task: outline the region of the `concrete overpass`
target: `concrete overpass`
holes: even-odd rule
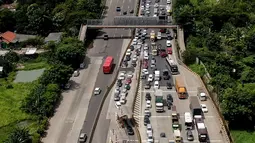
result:
[[[178,25],[175,25],[168,23],[168,21],[164,19],[163,20],[158,18],[159,17],[146,17],[128,16],[118,16],[114,17],[113,21],[105,21],[101,19],[90,19],[86,20],[86,23],[81,25],[80,31],[79,34],[79,40],[83,42],[85,42],[84,41],[86,37],[86,32],[88,28],[93,29],[97,29],[108,28],[112,29],[113,28],[128,28],[132,29],[137,28],[159,28],[178,29]]]

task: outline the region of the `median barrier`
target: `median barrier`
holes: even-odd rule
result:
[[[227,138],[227,142],[229,143],[233,143],[233,140],[230,133],[229,129],[225,120],[224,119],[224,118],[221,113],[219,108],[215,102],[216,101],[212,100],[213,103],[216,108],[217,111],[220,118],[219,120],[223,128],[222,129]],[[207,88],[207,87],[201,77],[201,76],[194,72],[185,64],[184,64],[180,58],[181,58],[181,53],[179,51],[178,47],[177,47],[176,51],[177,57],[177,62],[186,69],[188,70],[196,76],[199,80],[201,84],[205,90],[207,94],[208,96],[209,94],[210,99],[212,99],[211,95]],[[183,41],[176,40],[178,45],[176,45],[179,46],[179,42],[185,42]]]

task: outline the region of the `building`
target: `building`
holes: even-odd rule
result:
[[[45,43],[53,42],[57,43],[60,42],[63,34],[62,32],[57,32],[59,33],[51,33],[46,37],[44,41],[45,41]]]

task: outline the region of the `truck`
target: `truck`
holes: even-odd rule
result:
[[[166,56],[166,60],[170,68],[172,76],[173,75],[177,75],[179,73],[177,64],[170,58],[170,56],[169,54],[167,58]]]
[[[206,101],[207,99],[207,97],[205,91],[203,87],[198,87],[197,90],[198,91],[197,96],[199,97],[200,101]]]
[[[161,71],[157,70],[155,72],[155,78],[154,76],[155,81],[159,81],[160,79],[160,72]]]
[[[200,142],[207,142],[208,136],[207,127],[206,127],[202,118],[196,118],[195,120],[198,133],[198,138]]]
[[[152,54],[153,56],[157,56],[158,55],[158,51],[157,46],[155,42],[152,42],[151,44]]]
[[[164,110],[164,106],[163,102],[164,102],[162,91],[163,90],[156,90],[155,93],[155,100],[156,112],[163,112]]]
[[[189,106],[192,113],[194,119],[198,118],[202,118],[203,112],[199,103],[199,101],[197,97],[195,96],[191,96],[189,97],[190,101],[190,105]]]
[[[187,97],[187,91],[183,80],[180,76],[176,76],[178,77],[175,77],[175,85],[176,91],[178,95],[178,98],[181,99],[186,99]]]
[[[151,41],[151,42],[155,42],[155,32],[153,31],[152,30],[150,34],[151,38],[150,37]]]
[[[184,115],[186,129],[188,129],[192,130],[193,128],[193,121],[192,116],[190,112],[185,112]]]
[[[172,127],[174,130],[179,129],[180,125],[179,124],[179,119],[178,114],[176,110],[176,106],[174,104],[172,107]]]

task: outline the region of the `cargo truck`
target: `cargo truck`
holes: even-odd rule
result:
[[[189,106],[191,111],[193,115],[194,120],[196,118],[202,118],[203,112],[199,103],[199,101],[197,97],[195,96],[191,96],[189,97],[190,103],[190,105]]]
[[[155,93],[155,100],[156,112],[163,112],[164,110],[164,106],[163,102],[164,102],[162,91],[163,90],[156,90]]]
[[[155,81],[159,81],[160,79],[160,72],[161,71],[157,70],[155,72]]]
[[[207,128],[206,127],[202,118],[196,118],[195,120],[198,133],[198,138],[200,142],[207,142],[208,136]]]
[[[183,79],[179,76],[177,77],[175,77],[175,85],[176,91],[178,95],[178,98],[181,99],[186,99],[187,97],[187,91],[185,86],[184,83]]]
[[[158,55],[158,51],[157,46],[155,42],[152,42],[151,44],[152,54],[153,56],[157,56]]]

